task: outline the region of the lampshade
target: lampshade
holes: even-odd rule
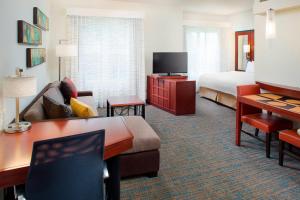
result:
[[[3,95],[6,97],[16,98],[19,97],[25,97],[32,96],[36,94],[37,86],[37,82],[35,77],[21,76],[9,76],[11,77],[6,77],[4,78],[3,87]]]
[[[276,38],[276,26],[275,15],[275,11],[276,10],[271,9],[267,10],[266,23],[266,39],[272,39]]]
[[[60,44],[56,46],[56,56],[59,57],[74,57],[78,55],[77,47],[74,45],[72,45]]]
[[[244,45],[243,47],[244,53],[250,53],[250,45]]]

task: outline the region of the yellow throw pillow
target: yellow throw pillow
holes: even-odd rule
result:
[[[71,98],[70,103],[73,113],[79,117],[86,118],[90,117],[94,117],[97,116],[97,115],[93,109],[88,105],[74,98]]]

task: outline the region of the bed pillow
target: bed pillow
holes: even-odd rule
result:
[[[249,72],[254,73],[255,69],[254,68],[254,61],[250,62],[247,63],[246,72]]]

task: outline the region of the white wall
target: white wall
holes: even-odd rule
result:
[[[300,8],[297,8],[276,12],[277,38],[273,40],[265,40],[265,16],[259,15],[255,15],[255,25],[256,53],[255,55],[256,59],[256,80],[269,82],[287,85],[291,86],[300,87],[300,38],[299,40],[300,30],[299,22],[300,20]]]
[[[155,51],[183,51],[183,40],[182,17],[182,11],[180,7],[173,6],[132,3],[122,1],[122,2],[107,0],[89,0],[88,2],[84,0],[52,0],[52,20],[51,22],[53,34],[51,38],[51,42],[50,62],[52,75],[52,79],[57,79],[58,74],[57,65],[58,67],[57,59],[55,56],[55,46],[60,39],[65,39],[66,35],[66,8],[86,8],[109,9],[123,10],[144,12],[145,15],[144,22],[145,42],[146,74],[152,74],[152,56]]]
[[[1,46],[0,51],[0,81],[1,85],[0,89],[2,91],[2,86],[3,76],[14,75],[16,68],[23,68],[25,72],[23,73],[36,76],[38,80],[38,89],[41,90],[49,81],[49,69],[47,63],[37,66],[31,69],[26,69],[26,48],[36,46],[20,45],[17,42],[17,20],[23,20],[29,23],[33,24],[33,7],[38,6],[45,14],[49,14],[49,0],[5,0],[1,0],[0,13],[0,23],[1,27],[0,38],[0,42]],[[15,107],[14,100],[10,99],[3,99],[1,91],[0,92],[0,129],[2,129],[3,121],[6,126],[14,117],[15,111]],[[49,32],[43,32],[43,43],[42,47],[48,48],[48,44]],[[32,98],[21,99],[21,107],[22,109],[31,101]]]
[[[229,17],[230,21],[232,25],[232,29],[235,31],[239,31],[250,30],[254,29],[254,15],[252,11],[253,10],[251,10],[243,12],[234,14]]]

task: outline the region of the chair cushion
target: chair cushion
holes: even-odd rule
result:
[[[292,144],[292,145],[297,147],[300,148],[300,136],[297,134],[297,130],[283,130],[285,131],[281,131],[279,135],[279,139],[290,144]]]
[[[46,113],[48,119],[55,119],[64,118],[68,118],[72,116],[72,111],[68,106],[63,103],[60,103],[56,101],[50,97],[44,95],[43,98],[43,103],[44,109]]]
[[[66,77],[61,82],[61,88],[60,88],[63,95],[66,103],[69,104],[70,102],[71,97],[73,98],[77,98],[78,96],[78,92],[76,87],[72,80]]]
[[[160,139],[158,135],[156,133],[150,126],[142,117],[138,116],[127,116],[129,117],[124,117],[124,121],[128,129],[130,130],[134,137],[133,142],[133,148],[123,153],[124,154],[134,153],[153,150],[158,150],[160,147]]]
[[[266,114],[268,113],[259,113],[255,114],[245,115],[241,117],[241,121],[250,125],[261,130],[262,131],[266,133],[270,133],[286,129],[292,129],[293,125],[293,124],[291,121],[281,118],[277,116],[271,115]]]
[[[95,112],[94,111],[90,106],[74,98],[73,99],[72,97],[70,102],[73,113],[78,117],[86,118],[91,117],[93,117],[97,116],[97,113]]]

